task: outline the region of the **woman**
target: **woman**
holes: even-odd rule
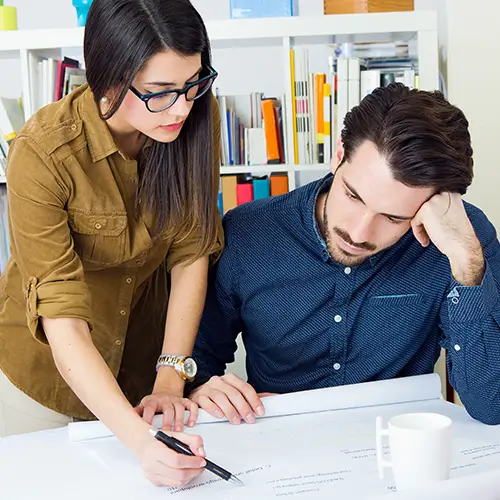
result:
[[[64,99],[41,110],[23,127],[11,149],[7,171],[12,256],[0,282],[0,416],[0,435],[60,426],[74,419],[99,418],[139,457],[147,477],[157,484],[182,485],[200,473],[204,453],[200,437],[181,436],[198,456],[181,458],[147,433],[154,413],[164,413],[164,427],[182,431],[185,408],[190,410],[189,426],[195,425],[197,406],[183,398],[184,381],[194,374],[194,362],[183,358],[191,353],[204,303],[209,257],[216,257],[221,248],[217,203],[220,127],[217,108],[210,88],[217,74],[210,65],[209,41],[202,19],[188,0],[94,0],[87,19],[84,47],[88,83]]]

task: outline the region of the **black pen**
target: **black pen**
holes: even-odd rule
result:
[[[150,428],[150,433],[158,440],[172,450],[185,455],[195,456],[193,452],[190,449],[188,445],[177,439],[164,433],[163,431]],[[245,485],[242,481],[228,471],[205,458],[204,459],[206,463],[205,468],[219,477],[227,481],[230,481],[240,486]]]

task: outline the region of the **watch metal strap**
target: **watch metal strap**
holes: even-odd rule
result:
[[[159,356],[158,361],[156,367],[157,372],[159,368],[159,367],[166,366],[176,367],[174,366],[178,364],[178,363],[186,358],[186,356],[181,356],[169,354],[163,354]]]

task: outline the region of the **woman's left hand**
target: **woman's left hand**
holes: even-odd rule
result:
[[[185,410],[189,411],[188,423],[188,427],[193,427],[197,421],[198,415],[198,405],[189,399],[178,396],[175,396],[165,392],[157,392],[143,398],[135,410],[150,426],[156,413],[163,413],[163,420],[162,429],[167,431],[172,429],[178,432],[182,432],[184,425],[184,420]]]

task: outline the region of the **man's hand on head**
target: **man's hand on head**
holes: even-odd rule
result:
[[[482,247],[476,235],[473,227],[467,215],[461,196],[457,193],[441,193],[435,195],[424,203],[411,222],[413,233],[422,246],[427,247],[431,241],[442,253],[448,257],[454,279],[465,286],[476,286],[481,284],[485,269],[485,262]]]
[[[232,373],[220,376],[214,376],[207,382],[194,390],[188,398],[194,402],[214,417],[219,418],[226,416],[229,422],[236,425],[241,423],[242,418],[246,423],[255,423],[255,417],[264,415],[264,408],[260,398],[252,386]]]

